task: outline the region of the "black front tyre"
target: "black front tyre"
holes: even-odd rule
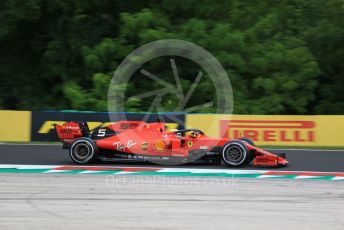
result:
[[[249,153],[244,143],[240,141],[230,141],[223,146],[222,153],[222,159],[224,163],[228,166],[237,167],[239,167],[247,163],[249,157]]]
[[[97,151],[98,151],[97,147],[95,143],[91,138],[83,137],[82,138],[76,139],[73,143],[69,151],[70,156],[73,161],[79,164],[84,164],[89,163],[95,160],[96,159]]]

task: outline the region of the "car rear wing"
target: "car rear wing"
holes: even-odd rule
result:
[[[76,139],[81,137],[85,137],[89,136],[90,131],[87,122],[83,122],[69,121],[71,122],[67,122],[62,125],[55,124],[54,126],[57,133],[59,139],[64,143],[64,147],[68,146]]]

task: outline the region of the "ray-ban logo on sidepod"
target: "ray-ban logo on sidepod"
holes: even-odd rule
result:
[[[315,142],[315,122],[313,121],[297,120],[299,121],[277,120],[243,120],[220,120],[220,136],[223,137],[233,138],[248,137],[255,141],[274,142]]]

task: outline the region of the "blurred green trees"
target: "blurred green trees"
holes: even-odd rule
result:
[[[3,0],[0,4],[0,92],[0,109],[54,110],[67,109],[106,111],[108,85],[117,66],[130,52],[142,45],[154,40],[172,38],[187,40],[199,45],[211,52],[222,64],[230,77],[234,95],[234,113],[241,114],[344,114],[344,105],[342,93],[344,89],[344,68],[342,63],[344,58],[344,6],[342,0],[291,0],[283,1],[265,0],[261,1],[239,0],[214,1],[206,0],[122,1],[68,0]],[[182,86],[186,93],[197,74],[196,67],[184,60],[176,60],[177,64],[184,63],[186,67],[178,66],[178,70],[182,79]],[[214,99],[214,90],[210,82],[206,80],[200,83],[200,88],[190,100],[192,106]],[[127,87],[127,95],[131,96],[143,92],[151,87],[152,83],[137,76]],[[170,69],[164,65],[164,59],[148,65],[150,71],[165,80],[173,79]],[[139,100],[127,100],[126,107],[128,111],[146,111],[150,104]],[[171,111],[178,102],[166,97],[162,109]],[[211,112],[210,108],[205,108],[200,111]]]

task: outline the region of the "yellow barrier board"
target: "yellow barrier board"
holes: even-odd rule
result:
[[[248,137],[254,140],[258,145],[293,146],[344,146],[344,116],[338,116],[316,115],[311,116],[285,115],[222,115],[200,114],[191,114],[186,116],[186,123],[188,128],[194,127],[202,130],[211,137],[224,137],[233,138]]]
[[[284,146],[344,146],[344,115],[315,115],[311,116],[285,115],[223,115],[201,114],[191,114],[186,116],[186,126],[189,128],[198,128],[204,131],[208,136],[215,137],[224,137],[233,138],[248,137],[252,139],[259,145]],[[27,142],[31,140],[31,112],[27,111],[10,111],[4,110],[0,112],[0,141],[12,141]]]
[[[15,111],[4,110],[0,111],[0,141],[9,141],[28,142],[30,141],[31,125],[31,112],[27,111]]]

